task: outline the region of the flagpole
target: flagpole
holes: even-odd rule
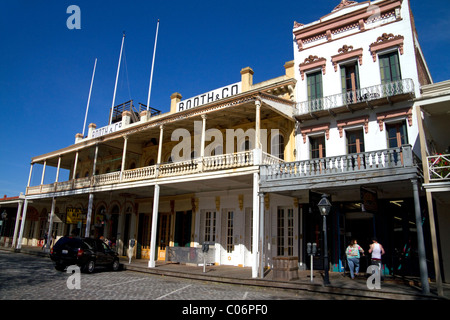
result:
[[[109,126],[112,122],[113,110],[115,104],[115,100],[117,85],[120,68],[122,53],[125,36],[125,32],[124,31],[123,35],[121,47],[120,53],[118,66],[116,76],[114,92],[112,104],[110,112],[110,115]]]
[[[150,102],[151,92],[152,82],[154,65],[156,49],[158,33],[159,25],[159,20],[158,18],[157,24],[155,40],[153,55],[151,71],[149,87],[147,103],[147,111],[149,110],[150,106]],[[148,116],[148,112],[147,113],[147,118]]]
[[[86,123],[89,107],[91,95],[94,78],[96,68],[97,58],[95,60],[93,72],[91,82],[89,94],[88,99],[85,116],[83,128],[82,134],[84,138],[84,136]]]

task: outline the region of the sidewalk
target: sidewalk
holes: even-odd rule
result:
[[[417,278],[404,279],[387,277],[381,283],[381,289],[370,290],[367,286],[366,277],[362,275],[354,281],[342,273],[329,272],[330,285],[323,286],[323,271],[315,271],[313,282],[311,282],[309,270],[298,272],[299,279],[288,281],[272,280],[273,272],[267,270],[264,278],[252,278],[252,271],[250,267],[219,266],[206,266],[204,273],[203,266],[196,266],[157,261],[155,268],[148,268],[148,260],[132,259],[131,265],[127,257],[121,257],[120,261],[125,270],[196,280],[209,281],[240,285],[254,286],[277,289],[309,291],[319,293],[330,293],[372,299],[417,300],[450,300],[450,284],[444,284],[444,297],[438,297],[435,282],[430,283],[431,295],[423,295]],[[40,247],[31,247],[23,246],[20,253],[32,254],[44,257],[49,257]],[[6,248],[2,246],[0,250],[15,252],[13,248]]]

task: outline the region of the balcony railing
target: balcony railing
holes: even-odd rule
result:
[[[427,161],[429,176],[430,181],[450,181],[450,154],[446,154],[444,155],[436,155],[427,157]]]
[[[101,186],[160,178],[187,175],[204,172],[208,172],[246,167],[252,166],[256,164],[254,151],[245,151],[235,153],[212,156],[183,161],[162,164],[127,170],[114,172],[66,181],[43,185],[27,187],[27,195],[31,195],[44,193],[65,191],[86,188],[94,186]],[[283,160],[262,151],[262,164],[272,164],[284,162]]]
[[[315,159],[281,163],[263,166],[261,170],[261,179],[265,181],[270,181],[283,179],[316,177],[335,174],[365,172],[389,168],[411,167],[415,165],[412,150],[410,145],[405,145],[401,147],[344,155]]]
[[[299,115],[308,114],[324,110],[331,110],[339,107],[348,106],[360,103],[370,103],[368,102],[386,98],[390,99],[390,98],[398,95],[414,93],[414,84],[412,79],[404,79],[387,83],[364,88],[344,93],[341,93],[320,98],[297,103],[297,107],[296,114]]]

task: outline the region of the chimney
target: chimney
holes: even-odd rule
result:
[[[285,66],[285,73],[288,78],[295,78],[294,70],[294,66],[295,64],[293,60],[285,63],[284,68]]]
[[[241,78],[242,92],[244,92],[250,90],[253,84],[253,77],[254,71],[249,67],[245,67],[247,68],[243,68],[240,72],[241,74]]]
[[[172,94],[170,98],[171,98],[171,104],[170,113],[175,113],[177,111],[176,108],[177,103],[181,101],[182,95],[180,93],[176,92]]]

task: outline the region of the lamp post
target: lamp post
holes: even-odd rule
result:
[[[327,234],[326,217],[329,213],[331,208],[331,204],[327,198],[327,194],[323,194],[321,199],[318,204],[318,206],[320,213],[323,217],[323,221],[324,243],[324,269],[325,273],[324,278],[324,285],[328,285],[330,284],[328,270],[329,272],[328,254],[327,243]]]

